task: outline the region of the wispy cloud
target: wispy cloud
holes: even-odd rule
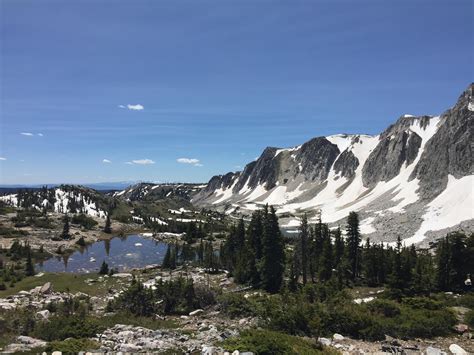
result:
[[[0,157],[0,161],[4,161],[7,160],[5,157]]]
[[[38,136],[43,137],[44,136],[43,133],[37,133]]]
[[[34,134],[29,132],[21,132],[20,134],[24,136],[34,136]]]
[[[148,165],[155,164],[155,161],[154,161],[150,159],[136,159],[138,160],[134,160],[127,162],[124,163],[129,165],[133,164],[140,165]]]
[[[193,158],[181,158],[177,159],[177,162],[183,164],[191,164],[197,167],[201,167],[204,165],[202,164],[201,164],[199,159]]]
[[[178,163],[189,164],[196,164],[200,162],[199,159],[191,158],[180,158],[176,160]]]
[[[108,159],[103,159],[102,162],[105,163],[112,163],[112,161]]]
[[[139,111],[144,110],[144,106],[140,104],[128,104],[126,105],[118,105],[119,108],[132,110],[137,111]]]

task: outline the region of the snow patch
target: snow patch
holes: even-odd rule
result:
[[[425,234],[429,231],[439,230],[455,226],[460,223],[467,220],[474,219],[474,174],[457,179],[449,174],[447,188],[432,201],[427,206],[427,210],[423,216],[423,221],[418,231],[410,238],[404,239],[404,243],[408,245],[419,243],[425,238]]]

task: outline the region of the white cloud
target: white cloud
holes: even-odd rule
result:
[[[38,133],[37,135],[41,137],[45,136],[42,134],[44,133]]]
[[[0,157],[0,161],[4,161],[7,160],[5,157]]]
[[[176,160],[178,163],[187,164],[199,164],[200,160],[199,159],[191,158],[180,158]]]
[[[105,163],[113,163],[108,159],[103,159],[102,162]]]
[[[32,136],[35,134],[28,132],[21,132],[20,134],[24,136]]]
[[[204,165],[200,163],[196,163],[196,164],[193,165],[197,167],[201,167]]]
[[[118,105],[119,108],[127,109],[131,110],[138,111],[144,110],[144,106],[140,104],[134,104],[136,105],[130,104],[125,105],[127,106],[123,105]]]
[[[153,160],[149,159],[136,159],[138,160],[134,160],[127,162],[124,163],[130,165],[134,164],[139,165],[146,165],[155,164],[155,162]]]

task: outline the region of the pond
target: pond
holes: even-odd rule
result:
[[[134,268],[139,268],[154,264],[161,264],[166,253],[168,244],[138,235],[131,235],[123,237],[115,237],[109,240],[102,240],[89,245],[71,254],[67,255],[53,257],[34,266],[36,271],[53,272],[63,272],[82,273],[97,272],[104,260],[110,267],[116,269],[121,272]]]

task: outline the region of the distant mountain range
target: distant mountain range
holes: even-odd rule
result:
[[[90,183],[85,183],[80,185],[83,186],[100,191],[109,190],[122,190],[130,186],[139,183],[136,181],[121,181],[117,182],[112,182]],[[0,190],[15,190],[24,188],[28,188],[35,189],[40,188],[44,186],[53,187],[57,187],[64,184],[51,184],[45,183],[47,184],[10,184],[0,185]]]
[[[290,229],[296,229],[301,215],[307,212],[311,222],[316,222],[320,212],[323,221],[335,226],[344,224],[344,220],[350,211],[358,211],[361,218],[361,231],[373,240],[393,242],[398,235],[408,243],[427,243],[434,238],[454,229],[463,229],[474,232],[474,182],[472,158],[474,105],[473,98],[474,85],[472,84],[462,94],[455,105],[439,116],[420,116],[404,115],[379,135],[345,134],[314,138],[298,146],[290,148],[267,147],[257,160],[249,163],[242,172],[231,172],[225,175],[214,176],[208,183],[191,201],[196,205],[216,209],[232,215],[245,215],[267,203],[275,206],[283,225]]]

